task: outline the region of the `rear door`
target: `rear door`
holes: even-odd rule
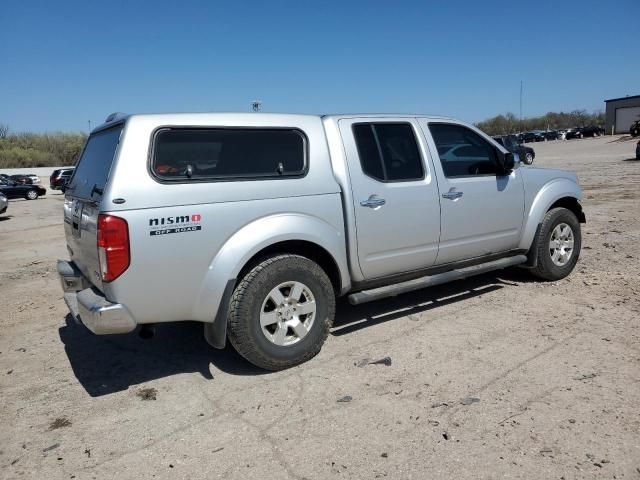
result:
[[[88,140],[65,193],[64,217],[67,245],[71,259],[79,268],[87,279],[100,288],[102,287],[100,263],[98,255],[96,226],[103,191],[106,185],[113,160],[120,140],[123,124],[119,124],[91,135]]]
[[[353,199],[353,208],[355,213],[358,259],[364,278],[369,279],[415,270],[433,265],[437,255],[440,230],[440,209],[437,185],[426,149],[420,142],[419,127],[414,119],[392,118],[376,121],[369,118],[340,119],[339,125],[345,148]]]
[[[431,151],[438,155],[438,160],[434,159],[441,196],[441,234],[437,265],[508,251],[517,248],[520,239],[524,212],[524,189],[520,171],[516,169],[508,175],[501,174],[498,162],[497,147],[483,136],[465,125],[447,122],[431,122],[421,118],[420,123],[428,140]]]

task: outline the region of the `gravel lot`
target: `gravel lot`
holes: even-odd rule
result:
[[[0,217],[0,294],[2,301],[0,344],[0,477],[5,478],[63,479],[106,478],[277,479],[358,478],[473,478],[640,478],[640,279],[640,162],[634,161],[635,142],[604,138],[535,144],[536,164],[577,170],[585,192],[584,205],[588,222],[583,231],[583,254],[572,276],[558,283],[537,283],[517,268],[358,307],[339,304],[335,328],[321,354],[307,364],[283,372],[267,373],[254,369],[232,350],[216,351],[205,344],[200,323],[159,326],[153,340],[143,340],[136,335],[97,337],[69,319],[55,272],[55,259],[67,257],[61,219],[62,196],[57,192],[37,201],[12,200],[7,216]],[[375,360],[389,356],[393,363],[361,366],[365,358]]]

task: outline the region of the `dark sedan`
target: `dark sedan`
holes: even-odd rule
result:
[[[597,137],[605,134],[604,128],[593,125],[588,125],[590,126],[580,127],[567,132],[566,139],[572,139],[577,138],[579,139],[587,137]]]
[[[503,146],[509,151],[513,153],[517,154],[522,162],[528,165],[532,164],[535,157],[535,153],[533,148],[524,145],[519,142],[516,135],[508,135],[506,136],[499,136],[493,137],[497,142]]]
[[[24,198],[30,200],[34,200],[46,194],[46,189],[38,185],[28,184],[21,184],[12,180],[0,179],[0,193],[4,194],[8,198]]]
[[[22,184],[34,184],[33,178],[31,176],[27,175],[19,174],[15,174],[17,175],[10,175],[10,180],[12,180],[17,183]]]
[[[522,135],[522,142],[525,143],[536,142],[540,142],[545,141],[545,131],[535,130],[536,131],[526,132]]]

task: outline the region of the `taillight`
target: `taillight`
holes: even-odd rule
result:
[[[101,214],[98,216],[97,235],[97,239],[98,251],[103,282],[110,282],[114,280],[127,270],[130,263],[130,257],[128,227],[126,220],[112,215],[105,215]]]

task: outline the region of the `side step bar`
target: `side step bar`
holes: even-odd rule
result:
[[[526,255],[518,255],[510,257],[504,258],[468,267],[407,281],[395,284],[353,293],[348,295],[348,300],[352,305],[356,305],[373,301],[390,296],[394,296],[413,291],[485,273],[491,271],[502,269],[524,263],[527,261]]]

